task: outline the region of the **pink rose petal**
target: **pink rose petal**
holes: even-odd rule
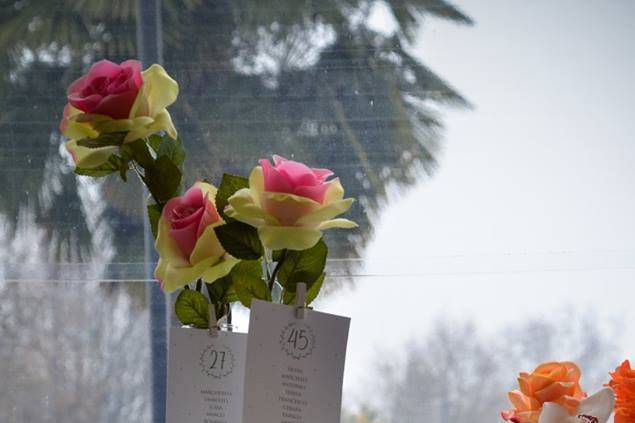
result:
[[[262,167],[263,171],[264,178],[265,190],[269,192],[273,192],[292,193],[293,189],[289,183],[276,169],[272,167],[268,160],[262,158],[259,162]]]
[[[309,198],[319,203],[323,202],[325,194],[329,187],[329,184],[320,184],[322,185],[308,186],[300,186],[295,189],[293,194],[304,197]]]
[[[110,78],[114,77],[121,71],[121,67],[122,66],[105,59],[100,61],[99,61],[92,65],[88,73],[91,78],[95,78],[103,76]]]
[[[184,204],[195,206],[203,206],[203,199],[204,201],[203,193],[199,187],[193,186],[187,190],[185,194],[181,197],[183,205]]]
[[[198,222],[203,212],[201,205],[197,206],[197,199],[203,198],[199,188],[192,188],[183,196],[170,199],[163,208],[162,216],[168,223],[171,229],[169,234],[174,239],[186,260],[188,259],[196,244]]]
[[[76,108],[85,112],[90,113],[98,105],[102,98],[103,97],[97,94],[94,94],[89,96],[84,97],[77,95],[69,95],[68,98],[69,103]]]
[[[197,241],[197,221],[188,226],[180,229],[170,229],[170,235],[178,245],[185,257],[189,259],[189,257],[194,249]]]
[[[138,93],[131,91],[126,91],[119,94],[109,95],[103,98],[96,107],[93,108],[91,113],[106,115],[114,119],[128,119],[130,111]]]
[[[281,156],[277,155],[273,155],[273,157],[274,165],[277,166],[282,163],[286,161],[288,161],[289,160]]]
[[[204,212],[198,226],[197,237],[200,237],[204,231],[208,226],[221,220],[220,216],[217,211],[214,205],[210,200],[206,198],[205,201],[205,207]]]
[[[199,238],[207,227],[221,219],[212,201],[206,196],[204,197],[201,189],[197,186],[192,186],[183,196],[174,198],[168,201],[163,210],[162,216],[169,224],[171,229],[169,233],[176,243],[186,259],[188,259],[194,249]]]
[[[328,177],[333,175],[335,173],[334,172],[328,169],[324,169],[314,168],[312,169],[317,178],[322,182],[324,182]]]
[[[204,213],[204,209],[202,207],[196,208],[186,205],[181,205],[174,209],[171,224],[172,229],[180,229],[188,226],[194,223],[198,224],[202,217]]]
[[[106,115],[114,119],[121,119],[128,118],[131,108],[143,82],[140,62],[133,60],[126,61],[119,65],[107,60],[103,60],[94,64],[86,75],[73,82],[67,90],[67,96],[70,104],[86,113],[93,113]]]
[[[302,163],[286,159],[274,154],[273,159],[275,166],[272,166],[268,160],[264,159],[259,161],[263,171],[265,191],[269,192],[290,193],[311,199],[322,204],[326,192],[330,184],[326,179],[334,173],[328,169],[312,169]]]
[[[143,83],[141,72],[141,62],[137,60],[128,60],[123,62],[120,66],[126,69],[130,69],[131,73],[133,77],[132,80],[136,88],[140,88]]]

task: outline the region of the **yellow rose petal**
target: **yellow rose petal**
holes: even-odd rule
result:
[[[133,128],[133,120],[129,119],[124,119],[114,120],[110,119],[108,120],[103,120],[92,123],[93,127],[100,133],[126,132]]]
[[[214,265],[218,261],[218,257],[211,257],[198,263],[194,266],[182,267],[177,267],[171,261],[160,258],[155,275],[162,283],[163,290],[168,293],[180,288],[196,280],[210,267]],[[165,261],[165,265],[162,265],[161,261]],[[162,269],[163,273],[159,273]]]
[[[168,109],[164,109],[163,111],[156,115],[155,120],[154,126],[159,129],[153,132],[158,132],[159,130],[163,130],[174,140],[176,140],[178,136],[178,133],[173,123],[171,116],[167,110]]]
[[[177,98],[179,90],[178,83],[168,75],[164,68],[157,64],[154,64],[146,70],[142,72],[143,83],[142,88],[143,94],[147,107],[146,115],[154,117],[160,113],[168,106],[174,103]]]
[[[273,250],[285,249],[298,250],[304,250],[312,247],[321,239],[322,235],[319,230],[301,227],[285,226],[263,226],[258,229],[259,235],[264,246]]]
[[[254,203],[254,200],[248,188],[243,188],[234,193],[228,200],[229,204],[225,211],[228,216],[255,227],[259,227],[266,224],[279,225],[278,221],[272,216],[268,214]]]
[[[334,202],[311,213],[300,218],[296,223],[298,225],[312,225],[319,224],[336,216],[345,212],[350,208],[354,201],[351,197],[347,199],[339,200]]]
[[[233,267],[240,262],[240,260],[230,256],[226,256],[226,258],[216,264],[205,271],[201,277],[204,281],[208,283],[212,283],[217,280],[225,276],[230,273]]]
[[[83,114],[81,110],[77,109],[69,104],[66,109],[68,114],[65,118],[65,127],[62,133],[67,137],[72,139],[95,138],[100,134],[89,124],[80,121],[82,114]]]
[[[118,147],[114,146],[95,148],[82,147],[77,144],[78,140],[71,140],[65,143],[65,146],[67,150],[71,155],[77,167],[90,169],[104,164],[112,154],[116,154],[118,151]]]
[[[196,242],[196,244],[190,256],[190,264],[196,265],[197,263],[210,257],[222,257],[225,253],[215,233],[214,228],[223,224],[223,221],[219,221],[207,226]]]
[[[250,174],[249,179],[249,189],[256,205],[260,207],[260,200],[261,194],[265,191],[264,184],[264,176],[262,168],[256,165]]]
[[[325,194],[324,204],[329,204],[342,199],[344,195],[344,190],[338,177],[329,182],[329,186]]]
[[[318,227],[318,229],[323,230],[336,228],[347,229],[357,228],[358,227],[357,223],[347,219],[341,218],[337,218],[339,219],[334,219],[322,222]]]
[[[155,242],[155,248],[160,257],[167,258],[182,267],[189,266],[189,261],[184,256],[175,240],[170,235],[170,225],[162,216],[158,223],[158,229],[157,238]]]

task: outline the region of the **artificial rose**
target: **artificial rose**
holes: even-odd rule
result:
[[[579,384],[581,374],[577,365],[572,362],[548,362],[540,365],[530,374],[522,372],[518,379],[520,390],[509,391],[508,396],[515,408],[507,412],[501,413],[503,419],[516,423],[538,423],[543,404],[547,402],[559,404],[570,414],[574,413],[580,402],[585,396]]]
[[[335,217],[349,209],[354,200],[350,198],[344,199],[344,190],[338,178],[327,180],[334,173],[325,169],[312,169],[301,163],[274,156],[274,166],[266,159],[259,160],[260,166],[256,166],[252,171],[249,178],[249,188],[243,188],[230,197],[225,212],[228,216],[257,228],[261,240],[266,247],[275,250],[283,249],[302,250],[310,248],[316,244],[322,236],[321,231],[330,228],[353,228],[358,225],[349,220]]]
[[[635,369],[632,369],[628,360],[625,360],[620,366],[616,368],[615,372],[610,373],[611,379],[608,385],[614,390],[616,396],[615,411],[615,423],[635,423]]]
[[[216,210],[214,199],[216,192],[216,188],[209,184],[197,181],[183,196],[174,198],[168,201],[164,208],[158,224],[158,233],[155,246],[159,254],[159,260],[155,274],[165,292],[171,292],[200,278],[209,283],[227,275],[239,260],[232,257],[225,252],[216,236],[214,229],[224,223]]]
[[[126,133],[123,142],[131,142],[143,138],[160,131],[166,131],[171,138],[176,139],[177,133],[170,116],[166,108],[176,100],[178,93],[178,84],[165,71],[162,67],[156,64],[141,73],[139,61],[129,60],[118,65],[107,60],[103,60],[94,64],[87,74],[70,85],[67,96],[68,100],[60,125],[60,131],[71,140],[65,144],[78,167],[90,168],[98,166],[108,160],[109,156],[119,151],[117,146],[109,145],[98,148],[90,148],[78,145],[79,139],[98,138],[103,134],[116,133]]]
[[[577,408],[571,413],[566,409],[560,405],[552,402],[545,403],[539,419],[539,423],[606,423],[612,413],[615,400],[612,389],[604,389],[589,397],[581,400]]]
[[[94,64],[86,75],[73,82],[66,91],[69,104],[83,112],[104,115],[114,119],[125,119],[129,117],[129,113],[136,98],[143,81],[141,75],[141,63],[136,60],[128,60],[118,65],[107,60],[103,60]]]

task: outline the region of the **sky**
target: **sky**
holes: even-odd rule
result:
[[[368,370],[376,363],[377,352],[389,348],[399,353],[408,342],[422,337],[438,317],[475,322],[482,331],[490,332],[516,321],[553,315],[570,308],[597,316],[607,328],[618,320],[623,331],[618,336],[624,358],[635,358],[635,184],[635,111],[634,56],[631,48],[635,33],[635,1],[562,1],[474,0],[454,2],[477,22],[474,27],[457,26],[435,19],[425,20],[412,52],[465,96],[474,106],[472,110],[441,110],[446,126],[439,168],[431,178],[423,177],[417,187],[405,193],[395,192],[379,216],[375,235],[365,252],[364,265],[355,279],[354,288],[345,288],[318,302],[321,310],[352,317],[345,381],[345,403],[367,394]],[[373,22],[390,30],[391,20],[380,7]],[[384,314],[389,305],[394,315]]]

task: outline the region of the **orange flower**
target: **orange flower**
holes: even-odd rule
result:
[[[616,396],[615,411],[615,423],[635,423],[635,369],[631,369],[630,363],[627,359],[620,366],[616,368],[615,372],[610,373],[611,379],[608,385],[614,390]]]
[[[555,403],[564,407],[569,414],[574,414],[581,400],[587,395],[582,391],[579,382],[581,373],[577,365],[572,362],[548,362],[540,365],[530,374],[521,372],[518,379],[520,390],[509,391],[508,396],[514,407],[507,412],[501,412],[503,419],[515,423],[538,423],[543,404],[549,402]]]

